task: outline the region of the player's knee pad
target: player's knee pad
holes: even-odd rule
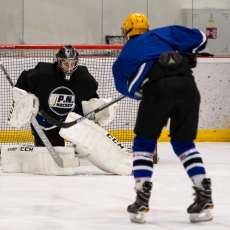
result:
[[[141,138],[137,136],[134,138],[133,147],[133,152],[146,152],[153,153],[156,147],[156,142],[157,144],[156,140],[152,140],[151,138],[151,140],[143,138]]]
[[[195,145],[193,141],[183,141],[171,140],[171,144],[176,155],[179,156],[187,151],[188,151],[195,148]]]

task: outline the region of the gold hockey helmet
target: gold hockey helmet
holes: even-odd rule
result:
[[[142,34],[149,30],[149,25],[147,16],[141,13],[131,13],[129,14],[128,14],[127,18],[123,21],[122,30],[123,35],[129,38],[133,36]]]

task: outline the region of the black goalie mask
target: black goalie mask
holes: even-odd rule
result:
[[[70,45],[66,46],[65,46],[58,51],[56,55],[56,58],[59,68],[61,68],[65,75],[65,80],[70,80],[70,78],[73,72],[77,69],[78,65],[78,59],[79,55],[77,51]]]

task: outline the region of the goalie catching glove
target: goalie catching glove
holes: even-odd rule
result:
[[[29,93],[26,91],[16,87],[13,87],[13,99],[10,111],[8,118],[8,122],[12,127],[19,128],[31,122],[31,118],[37,114],[39,109],[39,99],[33,94]]]
[[[115,104],[111,105],[99,112],[95,114],[95,117],[93,118],[95,122],[102,126],[105,126],[109,124],[115,117],[116,110],[117,106],[118,105]],[[85,115],[103,106],[112,101],[112,99],[110,98],[93,98],[88,101],[82,101],[82,106],[84,115]]]

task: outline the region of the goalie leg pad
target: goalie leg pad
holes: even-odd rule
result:
[[[77,152],[88,156],[89,161],[90,161],[99,168],[105,171],[116,174],[121,175],[130,175],[132,171],[132,162],[133,158],[131,153],[129,153],[126,149],[115,143],[112,139],[108,137],[108,134],[106,130],[93,122],[87,119],[86,119],[69,128],[62,128],[59,133],[62,137],[73,143],[77,145]],[[81,116],[77,114],[72,112],[67,116],[66,122],[72,121],[81,117]]]
[[[79,165],[79,159],[75,157],[74,148],[68,147],[55,147],[55,150],[60,156],[63,160],[64,168],[59,168],[50,155],[46,147],[35,147],[27,145],[22,146],[3,146],[1,150],[1,156],[2,168],[3,172],[12,173],[26,173],[48,175],[72,175],[76,173],[76,169]]]

